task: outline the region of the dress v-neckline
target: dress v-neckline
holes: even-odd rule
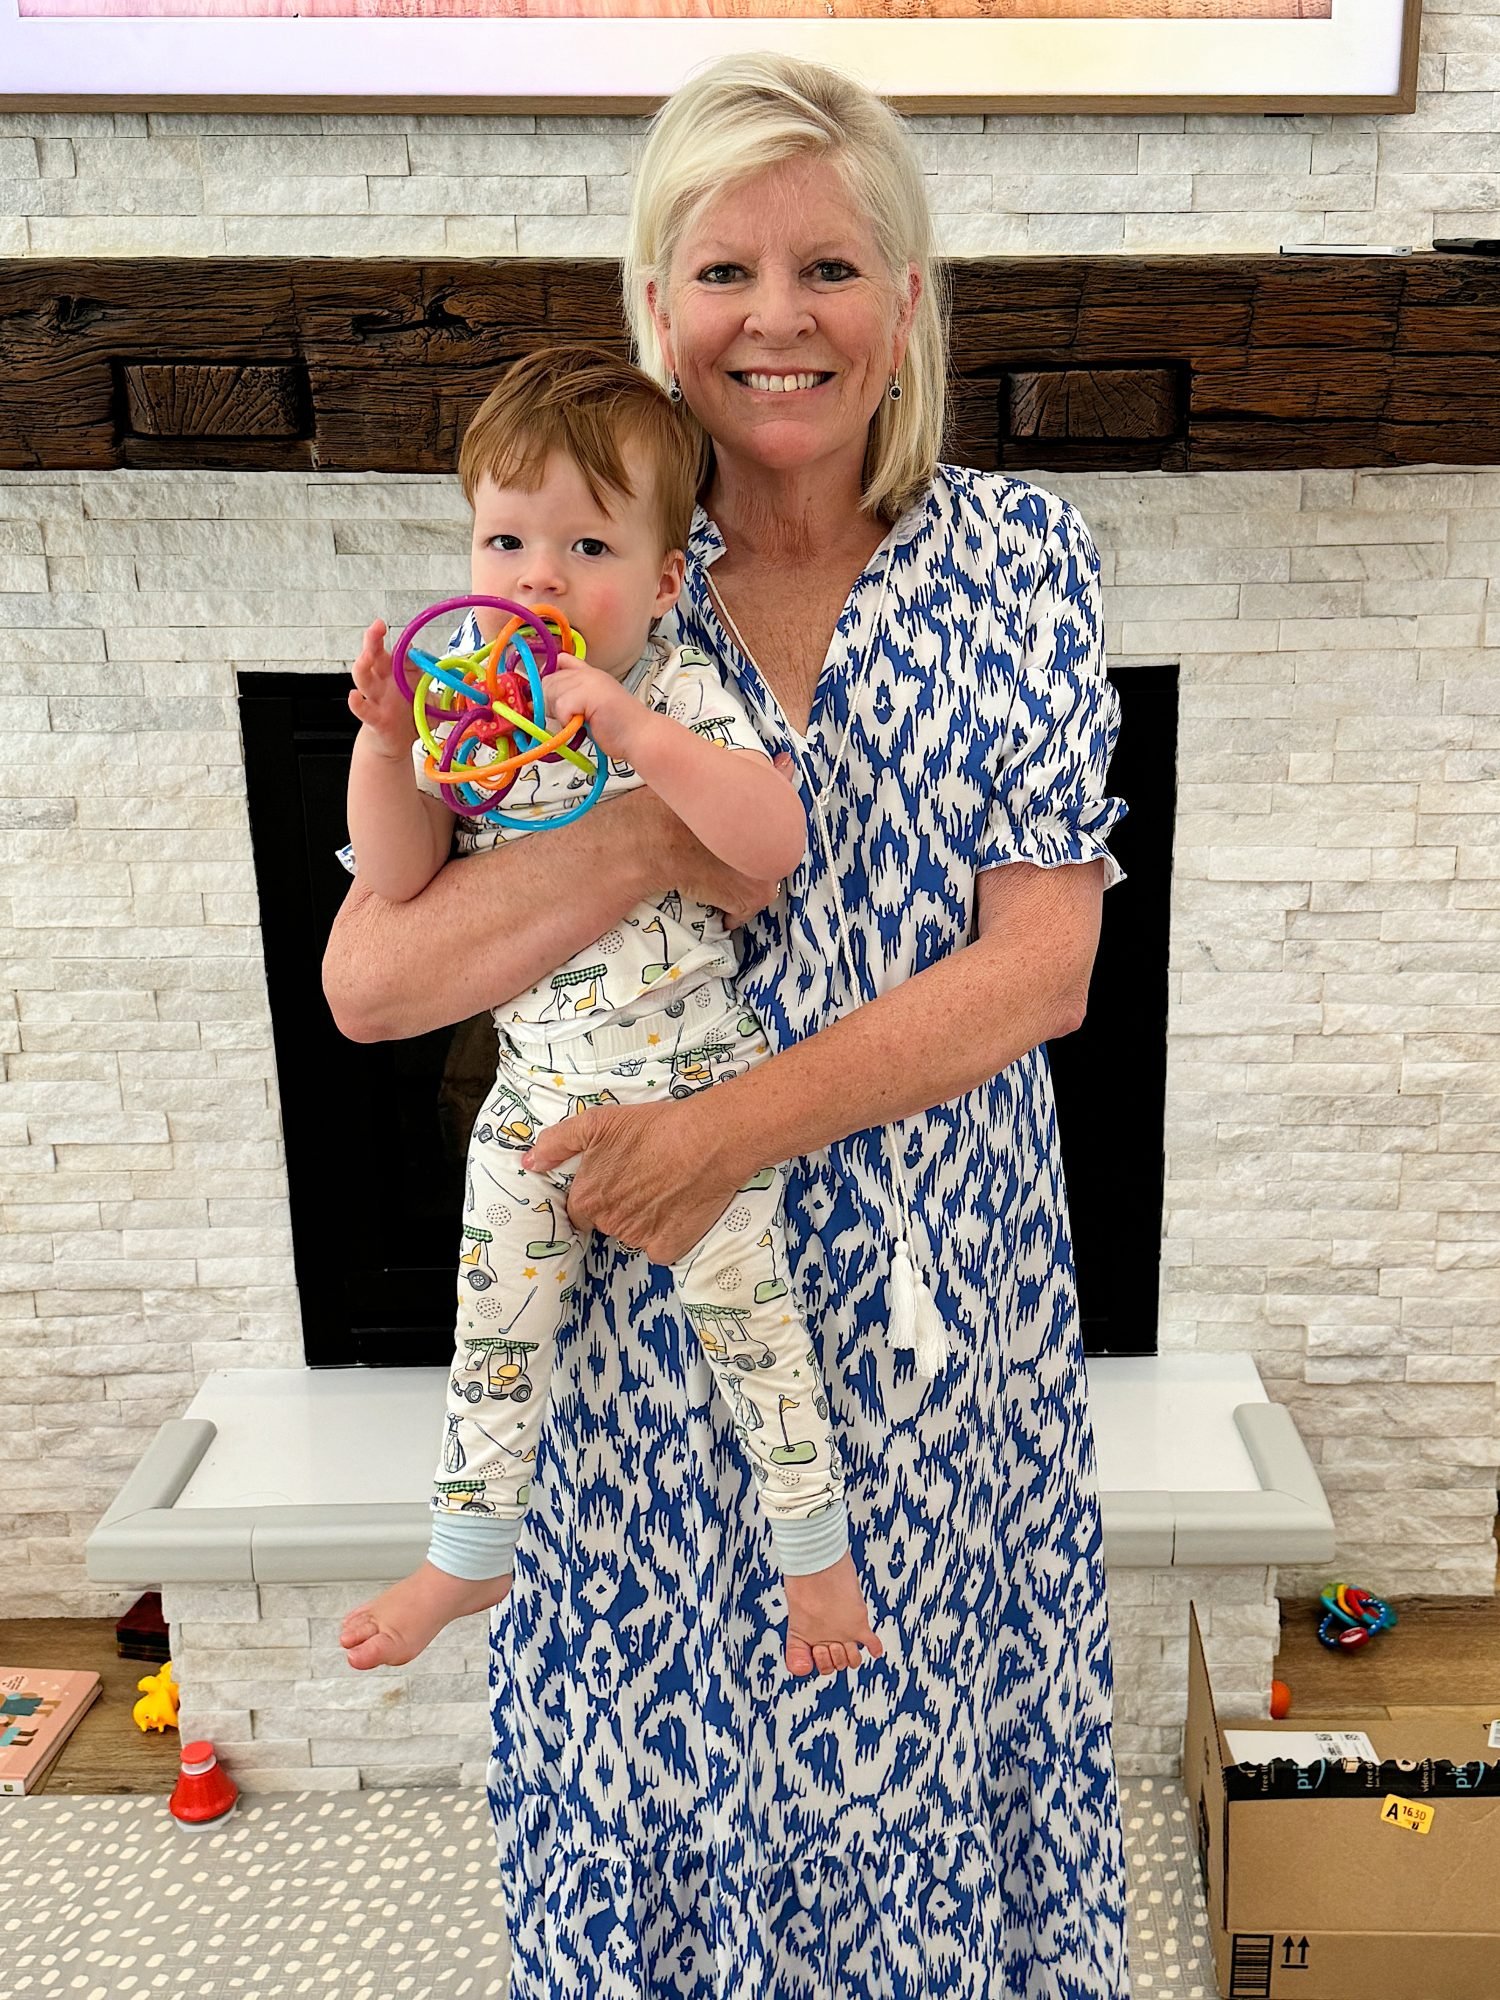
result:
[[[709,569],[726,548],[717,524],[700,505],[695,511],[690,540],[698,550],[700,577],[700,616],[712,619],[726,654],[739,661],[739,680],[752,675],[763,700],[763,712],[773,714],[792,742],[803,752],[810,748],[826,706],[826,695],[853,605],[863,587],[877,575],[880,562],[891,553],[892,542],[899,546],[913,537],[929,506],[930,490],[893,522],[851,585],[837,619],[813,687],[805,732],[795,730],[757,660],[731,630],[709,578]]]

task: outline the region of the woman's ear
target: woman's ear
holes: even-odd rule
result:
[[[898,373],[904,357],[922,292],[922,280],[918,266],[913,262],[908,268],[907,293],[899,308],[894,339],[892,373]]]
[[[655,326],[664,364],[669,374],[675,373],[675,363],[671,348],[670,323],[661,304],[661,294],[655,278],[647,280],[646,291],[646,301],[648,310]]]

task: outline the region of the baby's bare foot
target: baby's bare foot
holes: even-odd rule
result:
[[[511,1589],[512,1576],[475,1582],[455,1577],[424,1561],[419,1569],[346,1616],[339,1637],[350,1666],[360,1671],[382,1665],[405,1665],[423,1651],[440,1629],[455,1618],[502,1603]]]
[[[870,1626],[868,1610],[859,1585],[851,1552],[847,1551],[832,1566],[810,1575],[783,1577],[788,1607],[788,1624],[785,1657],[788,1670],[796,1677],[816,1671],[823,1674],[864,1666],[861,1646],[874,1658],[883,1656],[883,1644]]]

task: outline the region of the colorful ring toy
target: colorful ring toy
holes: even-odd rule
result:
[[[1377,1632],[1392,1627],[1398,1622],[1396,1612],[1387,1602],[1360,1588],[1335,1581],[1320,1593],[1325,1614],[1318,1626],[1318,1637],[1325,1646],[1338,1650],[1354,1650],[1366,1644]]]
[[[543,682],[558,666],[560,652],[583,659],[586,644],[561,611],[550,605],[527,606],[496,597],[472,594],[431,605],[408,624],[392,652],[392,676],[412,705],[417,732],[427,750],[426,775],[442,786],[445,801],[455,813],[510,828],[556,827],[570,823],[597,802],[608,776],[608,759],[599,751],[581,714],[555,730],[547,723]],[[499,807],[527,765],[562,760],[575,764],[592,782],[587,797],[561,813],[520,818]],[[510,615],[500,632],[471,653],[434,656],[413,644],[417,634],[436,618],[473,606],[495,607]],[[591,759],[577,745],[585,738],[596,751]],[[414,681],[407,671],[409,663],[419,670]]]

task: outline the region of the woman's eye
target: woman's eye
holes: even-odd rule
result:
[[[730,263],[721,263],[708,266],[699,273],[700,281],[711,284],[719,284],[727,281],[728,276],[738,273],[741,268]]]
[[[597,556],[606,553],[609,546],[599,538],[589,537],[582,537],[574,545],[584,556]]]
[[[813,267],[822,281],[834,282],[855,275],[853,267],[843,260],[829,259],[820,261]]]

